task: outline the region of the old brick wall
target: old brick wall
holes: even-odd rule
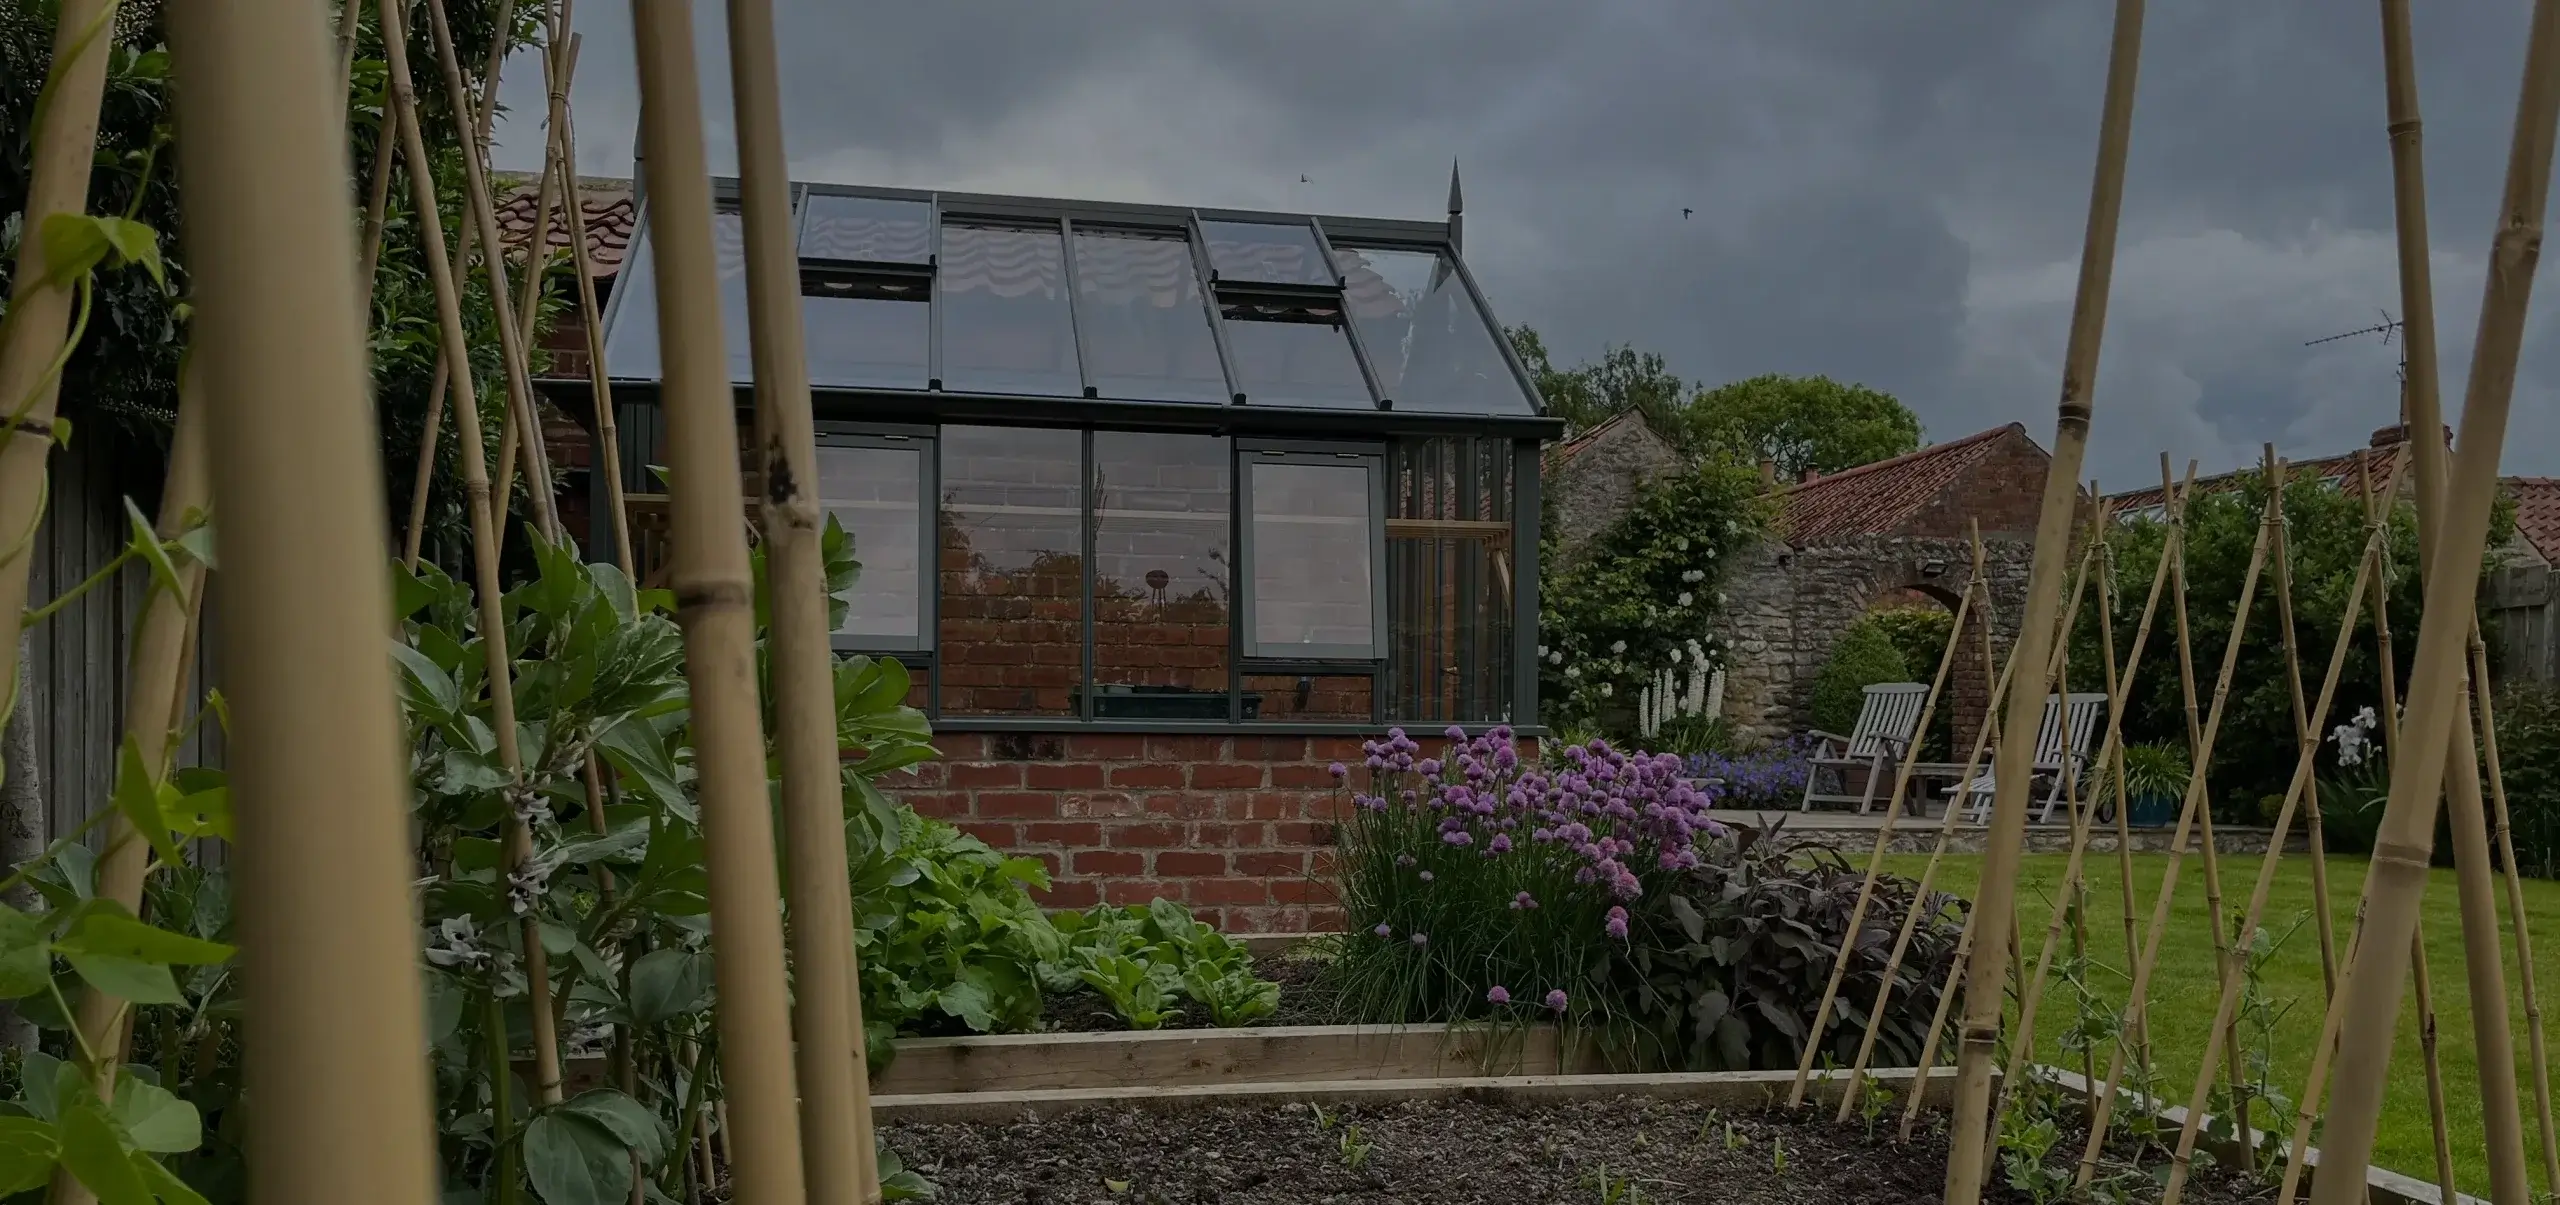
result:
[[[1359,764],[1361,737],[942,733],[935,739],[945,758],[900,774],[885,786],[921,813],[949,820],[996,848],[1042,861],[1053,879],[1041,902],[1057,908],[1174,899],[1232,933],[1339,930],[1343,918],[1328,884],[1338,808],[1349,806],[1328,771],[1329,763]]]

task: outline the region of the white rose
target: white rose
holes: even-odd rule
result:
[[[1693,604],[1693,596],[1691,592],[1683,591],[1678,595],[1677,600],[1678,605],[1685,608]]]
[[[1568,679],[1578,679],[1579,675],[1579,666],[1574,667],[1569,667],[1564,671],[1565,675]]]
[[[1603,683],[1599,687],[1601,696],[1605,698],[1613,696],[1613,684]]]
[[[1611,649],[1612,654],[1624,654],[1628,647],[1625,641],[1622,640],[1613,642]]]

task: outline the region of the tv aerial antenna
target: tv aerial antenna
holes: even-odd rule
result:
[[[2314,346],[2371,336],[2379,336],[2384,345],[2391,346],[2397,343],[2402,347],[2398,365],[2399,373],[2405,383],[2406,367],[2405,343],[2398,340],[2406,322],[2391,316],[2387,310],[2378,310],[2382,321],[2371,326],[2307,341],[2304,346]]]

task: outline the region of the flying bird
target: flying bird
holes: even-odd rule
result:
[[[1694,212],[1690,207],[1683,207],[1682,212],[1684,220],[1688,220]]]

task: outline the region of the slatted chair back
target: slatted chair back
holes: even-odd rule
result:
[[[1844,754],[1850,758],[1869,758],[1881,755],[1899,757],[1913,739],[1928,690],[1926,685],[1918,683],[1883,683],[1865,687],[1861,711]]]
[[[2104,693],[2073,693],[2066,698],[2049,694],[2043,713],[2035,754],[2035,765],[2039,767],[2061,767],[2066,755],[2064,740],[2068,733],[2068,754],[2075,765],[2090,755],[2090,743],[2107,701]]]

